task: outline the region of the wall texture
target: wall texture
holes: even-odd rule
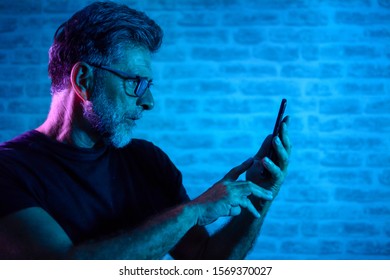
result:
[[[133,1],[121,1],[144,11],[158,22],[165,30],[164,46],[154,59],[156,109],[144,114],[135,131],[136,136],[150,140],[164,149],[182,171],[189,194],[194,198],[219,179],[231,168],[255,153],[264,138],[271,131],[280,100],[284,97],[289,101],[287,112],[291,117],[290,135],[294,145],[289,176],[279,196],[272,207],[253,251],[248,255],[249,259],[390,259],[390,251],[390,0],[233,0]],[[0,2],[0,141],[5,141],[24,131],[34,128],[44,120],[50,103],[49,82],[47,75],[47,51],[57,26],[77,10],[92,1],[19,0]]]

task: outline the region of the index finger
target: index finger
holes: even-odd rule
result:
[[[234,181],[238,179],[239,176],[251,167],[253,162],[253,158],[249,158],[241,164],[233,168],[225,175],[223,179],[226,180],[230,180]]]
[[[273,194],[272,192],[261,187],[251,182],[249,182],[248,187],[249,187],[252,194],[257,197],[260,198],[267,200],[272,200],[273,198]]]
[[[229,181],[224,184],[226,184],[231,187],[234,191],[234,196],[240,197],[244,196],[246,197],[252,194],[257,197],[267,200],[271,200],[273,199],[273,195],[272,191],[267,190],[257,185],[250,181],[235,181],[233,182]]]

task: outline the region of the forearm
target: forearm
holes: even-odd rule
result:
[[[115,236],[103,240],[87,242],[72,248],[66,258],[73,259],[160,259],[168,253],[179,241],[186,233],[191,228],[196,224],[197,218],[197,213],[195,208],[190,205],[186,204],[177,207],[151,219],[147,222],[136,228],[128,231],[125,231]]]
[[[253,246],[258,236],[268,211],[272,202],[270,201],[265,201],[261,206],[259,201],[255,201],[254,204],[261,214],[261,218],[256,218],[250,213],[244,209],[242,213],[234,218],[217,232],[211,236],[204,257],[207,259],[244,259]]]

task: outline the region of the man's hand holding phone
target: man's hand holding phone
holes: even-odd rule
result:
[[[252,166],[246,171],[246,180],[250,181],[264,188],[272,191],[274,197],[276,197],[287,174],[287,170],[291,149],[291,145],[288,133],[289,116],[283,117],[284,111],[286,107],[287,101],[283,98],[275,124],[273,134],[267,136],[258,152],[255,154]]]

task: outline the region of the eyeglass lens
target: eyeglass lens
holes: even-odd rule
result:
[[[149,85],[149,82],[145,79],[140,79],[135,90],[135,94],[139,97],[143,95],[146,91]]]

